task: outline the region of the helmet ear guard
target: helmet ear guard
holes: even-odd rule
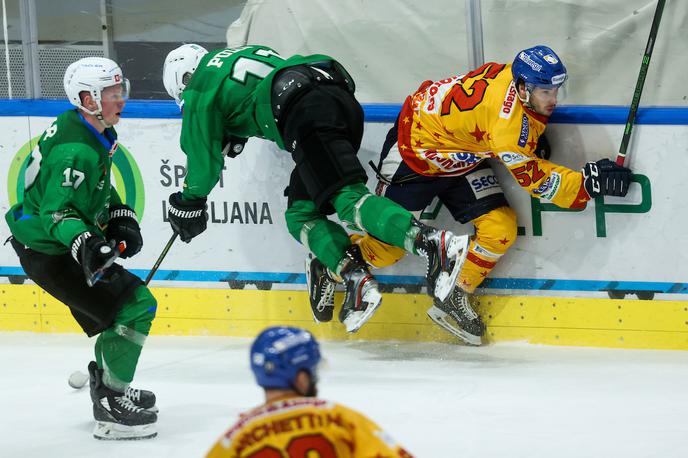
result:
[[[196,44],[185,44],[169,52],[165,59],[163,70],[163,83],[168,94],[174,99],[181,108],[182,104],[181,96],[183,91],[189,83],[193,74],[197,68],[201,60],[208,52],[205,48]]]
[[[251,347],[250,354],[250,364],[258,385],[266,389],[281,389],[294,390],[294,383],[299,371],[306,371],[310,376],[313,383],[317,380],[317,367],[321,359],[318,343],[313,335],[308,331],[293,327],[278,326],[267,328],[258,335]]]

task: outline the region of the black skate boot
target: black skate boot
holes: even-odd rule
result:
[[[469,345],[479,346],[483,343],[481,339],[485,332],[485,326],[480,317],[473,309],[469,300],[469,295],[460,288],[456,287],[448,299],[443,302],[435,299],[433,305],[427,312],[428,316],[436,323]]]
[[[129,387],[125,392],[125,396],[127,397],[138,407],[157,413],[159,410],[156,405],[156,395],[151,391]],[[98,376],[102,378],[102,369],[98,369],[96,362],[91,362],[88,367],[92,401],[96,402],[93,398],[94,394],[94,382],[96,378],[96,372],[98,372]]]
[[[456,236],[449,231],[439,230],[421,223],[414,219],[411,224],[418,227],[419,231],[414,244],[415,251],[427,259],[426,281],[427,281],[428,294],[442,302],[450,295],[456,284],[456,280],[465,261],[468,251],[469,239],[468,235]]]
[[[311,255],[309,255],[306,261],[306,278],[310,304],[314,319],[318,323],[331,321],[334,309],[334,297],[336,281],[332,279],[326,266],[316,258]]]
[[[156,405],[156,396],[152,391],[128,387],[125,392],[125,396],[131,400],[137,407],[145,409],[149,411],[157,413],[158,409]]]
[[[136,406],[123,392],[118,392],[109,388],[102,383],[102,370],[98,369],[96,362],[90,362],[89,367],[89,373],[93,375],[90,382],[93,405],[93,414],[96,422],[93,434],[95,438],[103,440],[131,440],[152,438],[157,435],[156,426],[157,414]]]
[[[345,298],[339,314],[339,319],[346,327],[347,332],[353,333],[369,320],[380,305],[382,297],[377,282],[370,273],[361,253],[360,248],[356,245],[352,245],[345,251],[349,261],[340,272],[345,282],[346,288]]]

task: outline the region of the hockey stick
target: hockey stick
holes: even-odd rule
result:
[[[175,231],[172,236],[167,243],[162,252],[147,276],[144,283],[147,286],[157,271],[160,265],[166,256],[171,247],[178,236],[178,233]]]
[[[649,65],[659,26],[665,3],[665,0],[658,0],[648,40],[639,73],[632,101],[623,136],[618,154],[616,158],[616,164],[620,166],[624,165],[625,158],[633,127]]]

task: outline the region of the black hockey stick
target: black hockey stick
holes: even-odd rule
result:
[[[167,243],[159,257],[150,271],[148,275],[145,280],[145,285],[148,285],[151,280],[158,269],[160,265],[166,256],[171,247],[178,236],[178,233],[175,231],[172,236]]]
[[[616,158],[616,164],[623,167],[634,123],[650,61],[665,3],[665,0],[658,0],[648,40],[639,73],[632,101],[623,136],[618,154]]]

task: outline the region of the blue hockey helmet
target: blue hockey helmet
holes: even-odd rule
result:
[[[551,48],[541,45],[523,50],[518,53],[512,64],[512,71],[513,79],[515,83],[522,81],[526,84],[526,88],[530,91],[535,87],[539,87],[551,89],[558,88],[563,85],[567,77],[567,73],[566,68],[561,60]]]
[[[314,382],[317,378],[317,366],[321,359],[319,345],[314,336],[308,331],[294,327],[277,326],[267,328],[257,336],[251,347],[250,354],[250,364],[258,385],[267,389],[292,389],[294,382],[299,371],[303,370],[308,371]]]

